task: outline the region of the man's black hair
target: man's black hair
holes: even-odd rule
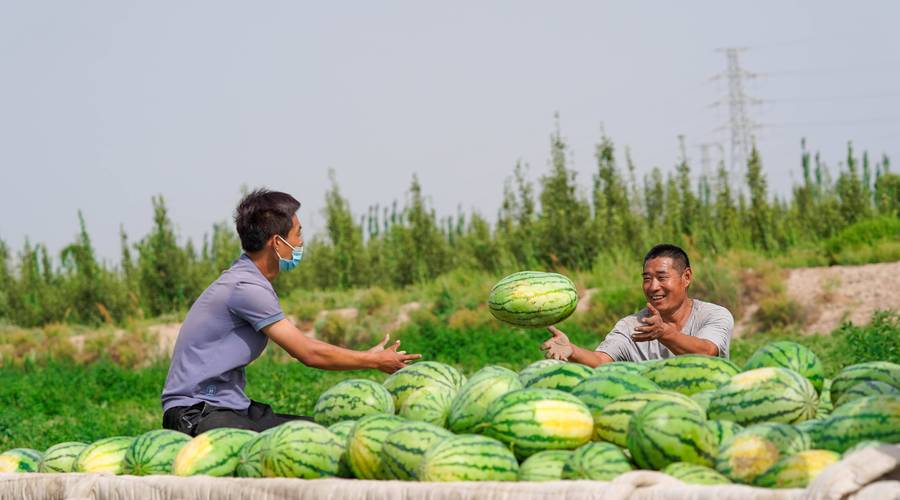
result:
[[[690,267],[690,262],[688,256],[685,251],[676,245],[668,244],[658,244],[649,251],[644,258],[643,262],[644,266],[650,260],[659,257],[668,257],[672,259],[675,267],[682,271]]]
[[[277,234],[286,238],[292,226],[292,218],[301,205],[294,197],[286,193],[273,191],[263,188],[252,191],[243,197],[236,209],[234,218],[243,251],[252,252],[262,249],[271,236]]]

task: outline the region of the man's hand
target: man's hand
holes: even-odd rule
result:
[[[415,354],[409,355],[404,351],[398,351],[400,344],[400,340],[395,341],[390,347],[384,348],[389,340],[389,334],[386,334],[382,341],[366,351],[372,354],[377,368],[386,373],[392,373],[406,366],[408,361],[422,358],[421,354]]]
[[[660,313],[648,301],[647,306],[651,316],[639,319],[644,326],[639,326],[634,329],[636,331],[632,335],[632,339],[636,342],[644,342],[654,340],[659,340],[672,335],[673,332],[678,333],[675,324],[665,322],[662,318]]]
[[[545,357],[549,359],[554,359],[566,361],[572,356],[574,349],[566,334],[553,326],[549,326],[548,330],[553,336],[541,345],[541,349],[545,352]]]

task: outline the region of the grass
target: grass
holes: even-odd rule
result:
[[[107,357],[88,364],[80,364],[70,359],[30,361],[0,367],[0,440],[0,450],[16,447],[29,447],[42,450],[56,443],[71,440],[88,442],[113,435],[136,435],[161,426],[160,395],[168,368],[164,360],[139,369],[125,368]],[[439,317],[426,310],[417,314],[415,323],[398,332],[406,350],[421,353],[428,359],[449,363],[469,374],[488,364],[498,364],[517,370],[542,357],[538,345],[548,336],[544,330],[498,327],[496,322],[464,328],[451,328]],[[732,359],[741,366],[757,348],[770,341],[790,339],[811,347],[822,359],[827,376],[832,376],[842,367],[863,361],[884,360],[900,363],[900,314],[881,312],[876,314],[871,325],[865,327],[845,325],[828,336],[801,336],[789,331],[777,331],[733,340]],[[247,368],[247,394],[253,399],[270,403],[277,412],[311,414],[319,394],[341,380],[360,377],[381,381],[386,375],[376,371],[332,372],[309,368],[295,362],[290,362],[274,347]],[[585,347],[594,347],[606,332],[585,329],[573,320],[560,325],[573,341]]]

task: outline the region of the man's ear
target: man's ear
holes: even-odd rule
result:
[[[685,288],[688,289],[692,282],[692,268],[688,267],[683,271],[682,276],[683,281],[685,281]]]

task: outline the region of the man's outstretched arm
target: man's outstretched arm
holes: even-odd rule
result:
[[[552,326],[547,329],[553,336],[542,344],[541,348],[545,353],[545,357],[555,359],[574,362],[593,367],[603,364],[613,362],[613,358],[604,352],[596,351],[591,351],[580,347],[570,342],[567,336],[562,331]]]

